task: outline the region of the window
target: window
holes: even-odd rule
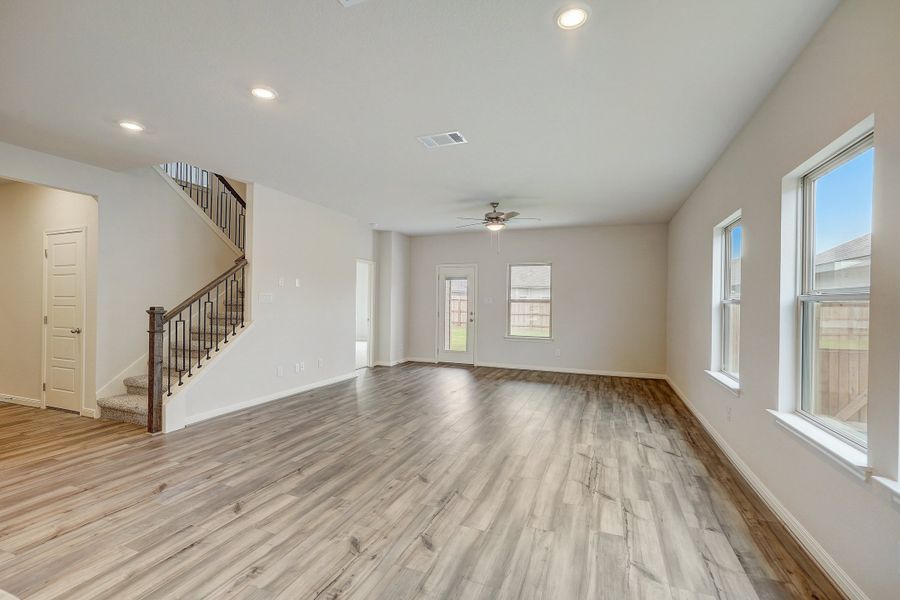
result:
[[[720,371],[735,381],[739,380],[741,296],[741,263],[743,240],[743,232],[740,216],[721,228],[722,268],[722,284],[720,292],[721,346]]]
[[[867,438],[869,300],[874,150],[872,133],[820,165],[802,178],[803,212],[801,221],[802,233],[801,292],[799,296],[802,365],[799,413],[860,448],[865,448]]]
[[[509,266],[508,315],[508,337],[548,339],[551,337],[551,264],[517,264]]]

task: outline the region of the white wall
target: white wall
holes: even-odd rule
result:
[[[94,197],[33,185],[14,183],[0,186],[0,282],[4,283],[0,297],[0,331],[2,335],[0,346],[0,394],[8,394],[39,402],[42,394],[43,288],[44,284],[43,245],[45,231],[79,227],[85,227],[86,256],[84,297],[86,318],[83,338],[85,363],[84,388],[91,391],[84,400],[89,410],[94,408],[96,337],[96,272],[98,207]]]
[[[115,172],[0,142],[0,177],[37,184],[94,196],[98,203],[96,387],[100,388],[117,379],[120,373],[147,351],[147,308],[152,305],[173,306],[234,263],[234,254],[152,168]]]
[[[408,351],[410,358],[434,359],[436,343],[436,265],[450,263],[478,264],[477,344],[476,363],[552,369],[652,374],[665,374],[666,225],[643,225],[639,226],[605,226],[503,231],[499,255],[491,246],[488,232],[411,237]],[[506,268],[510,262],[551,262],[553,266],[553,341],[506,340]]]
[[[893,0],[844,1],[673,219],[669,231],[668,361],[671,380],[770,491],[871,599],[896,599],[900,586],[900,512],[880,485],[864,482],[818,451],[778,426],[766,409],[778,409],[779,400],[793,404],[794,398],[779,398],[779,293],[782,178],[873,112],[876,124],[876,166],[870,350],[870,461],[878,474],[896,478],[900,353],[900,235],[900,59],[900,3]],[[744,229],[741,356],[742,395],[738,398],[703,374],[710,357],[712,241],[713,226],[738,209],[742,210]]]
[[[356,261],[362,248],[371,247],[371,234],[360,227],[355,219],[326,208],[256,184],[248,187],[250,214],[248,238],[248,257],[251,267],[251,326],[232,342],[232,346],[207,365],[189,388],[175,396],[166,408],[166,429],[171,430],[182,425],[258,401],[282,397],[316,384],[352,376],[355,372],[355,305]],[[272,303],[260,303],[260,295],[272,294]],[[306,369],[297,374],[294,366],[302,361]],[[285,287],[278,287],[279,278],[284,278]]]

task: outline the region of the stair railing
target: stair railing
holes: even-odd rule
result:
[[[245,244],[246,220],[246,202],[225,177],[185,162],[170,162],[159,166],[170,176],[224,234],[243,252]]]
[[[147,426],[150,433],[156,433],[162,430],[162,415],[163,395],[171,396],[174,388],[182,385],[211,358],[211,353],[218,351],[245,325],[245,310],[244,295],[247,260],[243,256],[235,261],[235,265],[203,287],[173,309],[167,311],[162,307],[149,307],[148,410]]]

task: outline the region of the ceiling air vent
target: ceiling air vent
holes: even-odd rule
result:
[[[418,139],[425,147],[430,149],[440,147],[467,143],[467,141],[460,132],[448,132],[446,133],[435,134],[419,137]]]
[[[366,0],[337,0],[345,7],[350,7],[355,5],[360,4]]]

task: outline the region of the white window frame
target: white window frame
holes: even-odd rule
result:
[[[867,449],[867,443],[849,435],[820,417],[804,409],[805,401],[811,391],[811,378],[815,370],[813,362],[815,354],[809,351],[814,332],[811,318],[815,304],[830,302],[870,302],[870,288],[848,288],[832,290],[815,290],[815,210],[814,181],[874,147],[874,132],[870,130],[864,135],[829,156],[803,175],[800,179],[800,204],[799,235],[800,247],[798,258],[799,293],[797,297],[797,329],[799,336],[800,370],[798,378],[795,413],[816,426],[864,453]]]
[[[740,298],[730,298],[728,290],[730,263],[728,259],[731,245],[727,235],[735,224],[741,223],[742,211],[738,210],[716,225],[713,231],[713,248],[711,314],[712,313],[710,367],[706,372],[714,380],[736,395],[740,394],[740,379],[724,370],[726,341],[726,312],[728,304],[740,304]],[[742,234],[742,259],[745,238]]]
[[[743,227],[740,212],[737,217],[728,222],[721,230],[722,239],[721,246],[723,250],[721,259],[722,283],[720,290],[720,306],[721,332],[719,364],[719,372],[739,384],[741,375],[726,371],[726,352],[729,345],[728,334],[729,329],[727,315],[728,305],[740,306],[743,287],[743,264],[742,268],[741,291],[736,297],[731,296],[730,286],[731,264],[730,258],[732,249],[730,232],[737,226],[742,226],[742,254],[740,260],[743,261]],[[740,353],[737,360],[740,365]]]
[[[506,296],[506,339],[515,340],[542,341],[548,341],[553,339],[553,266],[551,262],[519,262],[507,264],[507,271]],[[547,303],[550,308],[550,326],[548,337],[515,335],[511,333],[511,320],[512,312],[511,308],[513,302]],[[513,267],[527,267],[529,266],[546,266],[550,268],[550,297],[548,300],[535,299],[513,300],[512,296],[512,280],[511,276]]]

